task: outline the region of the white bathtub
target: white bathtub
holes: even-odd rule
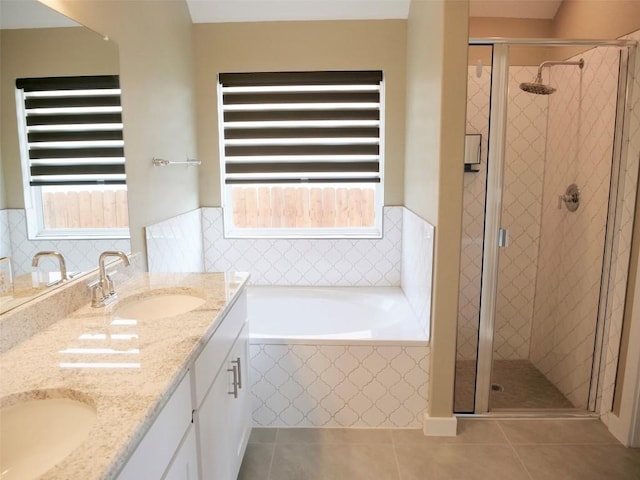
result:
[[[312,344],[325,345],[329,344],[412,345],[428,344],[427,332],[423,331],[401,289],[397,287],[304,287],[252,286],[248,289],[248,311],[250,322],[251,344]]]

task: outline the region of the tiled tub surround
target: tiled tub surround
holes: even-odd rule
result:
[[[384,207],[384,237],[380,239],[227,239],[223,238],[222,209],[206,207],[146,227],[148,270],[156,272],[209,271],[252,271],[251,284],[258,285],[340,286],[401,286],[424,329],[429,330],[430,298],[433,262],[433,226],[404,207]]]
[[[428,346],[392,345],[360,344],[254,344],[250,345],[252,389],[254,400],[254,424],[259,426],[332,427],[373,427],[380,428],[411,427],[418,428],[422,426],[426,400],[429,350]]]
[[[131,251],[130,241],[126,239],[86,239],[30,240],[27,235],[27,228],[25,211],[21,209],[6,209],[8,220],[8,228],[10,239],[10,247],[14,276],[32,272],[31,264],[33,256],[40,251],[59,251],[65,258],[69,271],[89,271],[96,267],[100,253],[107,250],[117,250],[127,252]],[[50,260],[43,260],[38,268],[43,271],[52,270],[57,270],[57,263]]]
[[[251,271],[251,284],[262,285],[384,286],[400,286],[401,266],[402,207],[384,207],[383,228],[383,239],[232,239],[224,238],[221,208],[202,208],[205,271],[226,271],[232,269],[240,271]]]
[[[160,289],[195,292],[207,300],[203,305],[188,313],[167,318],[148,321],[138,319],[137,326],[114,324],[113,310],[118,304],[96,309],[86,305],[0,355],[0,398],[35,390],[68,390],[80,392],[95,402],[98,414],[96,423],[85,441],[64,460],[41,478],[48,479],[72,478],[85,480],[114,478],[185,372],[188,362],[196,356],[246,281],[246,275],[204,274],[139,274],[120,289],[121,301],[131,297],[143,296],[151,290]],[[111,340],[80,340],[82,334],[104,334],[108,337],[114,333],[132,334],[132,339],[120,348],[140,349],[134,359],[112,354],[83,355],[64,351],[75,347],[116,348]],[[61,363],[93,362],[139,362],[139,368],[62,368]]]
[[[426,401],[429,350],[426,333],[419,324],[401,290],[396,287],[345,288],[341,287],[249,287],[248,312],[250,318],[252,391],[254,399],[254,424],[262,426],[282,426],[421,427]]]
[[[424,331],[428,335],[430,331],[431,297],[433,272],[434,227],[417,215],[408,209],[403,208],[402,232],[401,275],[401,287],[418,320]]]
[[[204,272],[203,234],[202,225],[202,209],[192,211],[149,226],[145,228],[148,264],[149,272]]]
[[[252,285],[340,286],[357,287],[401,287],[418,321],[419,331],[411,341],[397,337],[380,342],[361,340],[329,342],[318,334],[315,339],[271,339],[268,344],[254,341],[251,347],[255,423],[259,425],[400,427],[421,426],[426,400],[429,348],[426,340],[429,326],[433,247],[433,227],[404,207],[384,207],[384,238],[378,239],[225,239],[223,235],[222,212],[221,208],[202,208],[200,220],[194,211],[147,227],[147,253],[151,270],[182,271],[185,264],[197,269],[200,256],[196,239],[202,231],[205,270],[250,270]],[[172,257],[180,250],[177,263]]]

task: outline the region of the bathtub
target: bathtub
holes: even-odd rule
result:
[[[248,311],[250,331],[250,378],[254,424],[258,426],[285,427],[418,428],[422,426],[429,373],[429,345],[427,335],[420,326],[400,288],[388,287],[291,287],[249,286],[248,291]]]
[[[248,312],[250,320],[251,343],[301,343],[334,344],[348,343],[369,344],[397,344],[402,343],[427,345],[427,334],[421,327],[401,289],[397,287],[302,287],[252,286],[248,289]]]

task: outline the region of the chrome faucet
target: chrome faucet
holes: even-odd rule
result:
[[[121,259],[124,266],[129,266],[130,264],[128,257],[124,252],[118,251],[105,251],[100,254],[99,259],[99,281],[91,286],[92,290],[92,307],[102,307],[114,301],[117,297],[114,282],[106,272],[105,260],[109,257],[118,257]]]
[[[56,251],[42,251],[35,254],[32,260],[32,267],[37,267],[41,258],[44,257],[51,256],[57,258],[59,263],[60,276],[61,276],[60,282],[64,281],[68,279],[65,260],[62,254]]]

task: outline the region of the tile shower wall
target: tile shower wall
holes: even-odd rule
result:
[[[404,207],[402,225],[402,254],[401,287],[424,331],[429,334],[431,303],[431,298],[433,266],[433,251],[434,227],[417,215]]]
[[[537,71],[536,67],[510,67],[509,72],[509,97],[507,122],[502,218],[502,227],[509,229],[509,245],[499,251],[499,267],[496,306],[494,348],[494,360],[528,359],[529,355],[530,336],[534,305],[535,287],[538,260],[537,255],[540,232],[541,202],[543,194],[543,184],[548,103],[548,96],[528,94],[519,88],[519,84],[533,79]]]
[[[202,218],[201,208],[155,224],[145,228],[148,266],[150,272],[202,272],[204,268]]]
[[[205,271],[221,271],[234,270],[251,272],[251,283],[259,285],[322,285],[345,286],[399,286],[401,279],[401,261],[402,207],[385,207],[383,222],[384,236],[380,239],[224,239],[221,208],[202,208]]]
[[[27,236],[26,216],[23,209],[8,209],[8,218],[12,260],[12,264],[14,275],[28,273],[32,271],[31,261],[35,253],[39,251],[54,250],[62,253],[66,260],[69,271],[85,271],[97,268],[100,253],[106,250],[118,250],[130,252],[130,243],[129,239],[117,240],[29,240]],[[44,259],[40,268],[46,269],[48,264]],[[51,263],[52,268],[58,265]]]
[[[476,173],[464,173],[463,210],[460,277],[458,319],[457,360],[472,360],[476,358],[479,318],[484,218],[484,205],[486,190],[488,139],[488,126],[490,103],[491,68],[486,68],[481,76],[477,78],[475,67],[468,67],[467,118],[466,133],[478,133],[482,135],[481,150],[481,162]]]
[[[326,345],[289,345],[255,344],[250,348],[252,388],[254,407],[254,423],[259,426],[334,427],[379,427],[383,428],[402,427],[421,427],[426,401],[429,348],[424,346]]]
[[[551,71],[551,83],[559,87],[549,102],[549,121],[542,221],[535,306],[531,348],[531,360],[577,408],[586,408],[591,374],[607,214],[616,102],[619,53],[617,49],[597,48],[584,53],[585,66],[583,70],[570,66],[554,67]],[[571,213],[565,208],[558,209],[558,198],[570,183],[577,183],[581,192],[581,204],[577,211]]]
[[[509,72],[509,101],[504,179],[506,188],[503,194],[503,226],[510,230],[510,245],[500,251],[498,294],[496,308],[494,350],[496,359],[528,359],[533,303],[540,220],[547,112],[547,97],[526,94],[518,88],[519,83],[530,80],[536,75],[537,67],[510,67]],[[477,173],[464,173],[463,228],[459,305],[457,359],[462,361],[475,359],[477,348],[483,245],[490,85],[490,69],[478,78],[475,67],[468,67],[467,133],[482,133],[481,156],[482,162]]]

